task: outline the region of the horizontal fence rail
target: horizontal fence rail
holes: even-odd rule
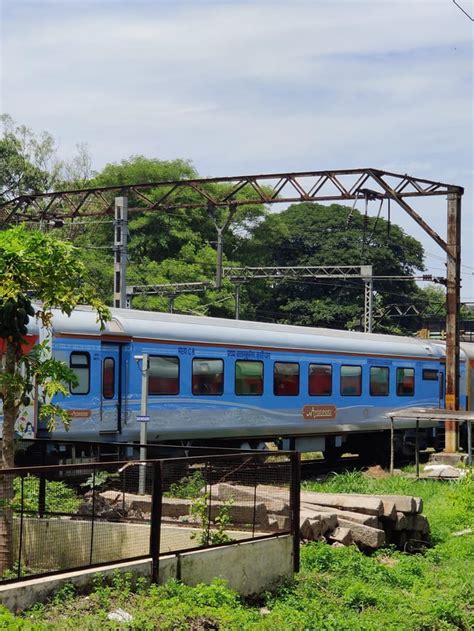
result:
[[[159,580],[159,556],[281,535],[294,535],[294,566],[298,566],[299,533],[299,455],[294,452],[234,452],[204,455],[196,449],[196,455],[140,461],[132,460],[17,468],[0,471],[0,582],[5,583],[51,574],[147,558],[152,558],[152,580]]]

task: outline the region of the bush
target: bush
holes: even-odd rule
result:
[[[46,512],[76,513],[81,503],[81,499],[76,494],[74,490],[62,481],[46,481],[45,508]],[[23,480],[23,511],[38,513],[38,499],[39,495],[40,481],[38,477],[27,475]],[[16,477],[13,482],[14,496],[12,506],[15,511],[20,512],[22,507],[22,478]]]

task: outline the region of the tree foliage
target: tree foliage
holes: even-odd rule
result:
[[[57,145],[52,135],[47,132],[35,133],[25,125],[19,125],[7,114],[2,114],[0,118],[1,135],[0,140],[0,204],[21,194],[34,193],[40,193],[63,188],[78,188],[86,186],[92,174],[91,167],[91,159],[87,145],[79,142],[76,146],[76,154],[69,160],[59,159],[57,151]]]
[[[6,468],[14,467],[14,449],[15,429],[20,409],[28,404],[33,390],[37,388],[43,399],[38,417],[54,422],[58,418],[67,424],[69,417],[61,407],[51,401],[58,394],[68,395],[67,386],[78,383],[73,372],[62,362],[55,359],[50,355],[47,340],[35,345],[32,349],[27,349],[26,326],[31,316],[35,315],[43,327],[50,327],[54,307],[69,315],[78,304],[90,304],[97,313],[98,320],[102,325],[109,316],[109,310],[97,297],[86,267],[81,261],[77,250],[71,244],[59,240],[50,234],[17,226],[0,233],[0,362],[0,399],[3,409],[2,448],[1,467]],[[2,504],[0,511],[0,574],[11,567],[12,559],[13,513],[9,503],[13,496],[12,477],[3,475],[0,479],[0,500]],[[32,297],[40,303],[33,308]]]
[[[186,208],[185,204],[201,203],[201,199],[196,192],[185,190],[173,198],[173,203],[182,202],[183,207],[141,213],[144,201],[132,192],[129,197],[129,207],[133,209],[129,215],[129,265],[127,279],[127,285],[147,285],[186,282],[207,282],[210,288],[203,292],[179,295],[173,300],[175,309],[180,312],[219,316],[231,316],[234,310],[234,294],[232,284],[225,280],[219,292],[210,287],[215,283],[217,230],[223,231],[224,265],[239,264],[233,257],[234,252],[256,222],[264,216],[265,210],[262,205],[251,204],[239,206],[235,209],[229,206]],[[98,186],[114,186],[125,184],[175,181],[199,177],[190,162],[182,160],[164,161],[136,155],[119,163],[109,164],[95,176],[92,184]],[[87,250],[92,238],[96,247],[109,247],[113,240],[112,225],[97,228],[92,222],[91,227],[85,226],[74,242]],[[138,308],[169,310],[169,298],[145,295],[134,298],[133,305]],[[105,251],[99,255],[89,250],[86,255],[86,261],[96,269],[97,260],[108,260],[112,269],[112,257]],[[225,198],[229,187],[221,185],[209,185],[209,191],[216,197]],[[167,187],[150,191],[147,195],[154,202],[167,192]],[[243,189],[237,194],[239,199],[250,199],[251,191]],[[105,280],[103,270],[97,277]],[[108,286],[113,286],[110,278]]]
[[[46,328],[51,325],[52,309],[56,308],[69,315],[78,304],[89,304],[98,313],[98,319],[102,324],[109,316],[108,309],[96,296],[92,281],[72,244],[59,240],[50,234],[17,226],[0,233],[0,325],[0,338],[2,342],[2,370],[0,374],[0,399],[3,404],[4,415],[2,449],[3,466],[12,466],[14,429],[20,407],[25,404],[35,385],[43,390],[45,401],[40,414],[52,420],[59,416],[63,421],[67,421],[67,416],[58,406],[49,402],[54,395],[60,393],[66,394],[66,385],[74,380],[73,373],[63,364],[46,355],[46,343],[39,344],[26,354],[21,349],[26,343],[25,335],[29,317],[34,314]],[[32,304],[32,297],[40,303],[35,309]]]
[[[21,193],[30,193],[41,192],[47,189],[51,174],[51,166],[48,162],[52,149],[52,138],[49,134],[37,138],[26,126],[16,126],[13,120],[7,115],[1,115],[0,120],[3,135],[0,139],[0,202],[6,201],[17,196]]]
[[[335,204],[328,206],[307,202],[293,205],[278,214],[270,214],[253,229],[251,236],[237,254],[256,265],[308,266],[341,265],[372,265],[374,275],[409,275],[423,269],[423,250],[420,243],[404,233],[399,226],[387,224],[383,218],[365,217],[358,210]],[[304,325],[339,327],[352,327],[360,323],[364,297],[362,281],[322,280],[302,279],[298,282],[280,281],[272,287],[261,284],[253,288],[254,304],[259,304],[253,314],[256,318],[277,314],[281,320]],[[414,282],[398,281],[382,281],[373,283],[379,305],[411,299],[419,292]]]

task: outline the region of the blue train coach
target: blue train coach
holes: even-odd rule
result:
[[[53,320],[52,347],[54,356],[66,362],[77,374],[78,384],[59,403],[71,412],[72,419],[69,432],[58,426],[51,434],[37,419],[36,404],[27,421],[35,436],[79,440],[135,442],[139,440],[140,424],[141,363],[134,358],[145,353],[149,355],[148,441],[158,443],[261,447],[271,440],[282,447],[308,451],[339,452],[373,450],[388,428],[386,411],[415,406],[444,407],[444,349],[441,343],[414,338],[130,310],[112,309],[112,320],[100,332],[94,312],[85,307],[74,311],[70,317],[55,312]],[[461,365],[462,402],[466,404],[466,363],[464,353]],[[399,427],[401,439],[412,427],[411,422]],[[32,336],[41,336],[42,332],[31,330]]]

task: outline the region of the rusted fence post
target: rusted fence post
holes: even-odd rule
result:
[[[91,531],[90,552],[89,561],[89,565],[93,565],[93,558],[94,536],[95,519],[96,501],[96,467],[94,464],[93,468],[92,485],[92,508]]]
[[[40,518],[44,517],[46,510],[46,478],[45,473],[41,473],[39,476],[38,502],[38,513]]]
[[[152,498],[150,532],[150,556],[152,560],[152,566],[151,583],[159,583],[159,562],[161,538],[162,505],[163,493],[163,468],[164,462],[161,460],[153,463],[153,475]]]
[[[299,572],[300,566],[300,484],[301,480],[300,459],[300,452],[295,452],[291,454],[291,476],[290,499],[292,519],[293,547],[293,560],[294,572]]]
[[[22,549],[24,530],[24,476],[21,476],[21,491],[20,506],[21,510],[20,515],[20,526],[18,548],[18,559],[17,578],[21,579],[21,572],[22,566],[21,562],[22,556]]]

